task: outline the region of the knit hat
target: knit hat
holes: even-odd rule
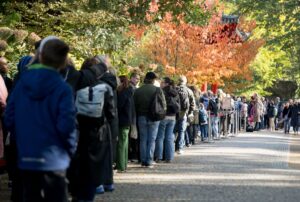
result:
[[[45,38],[41,41],[39,48],[38,52],[39,51],[40,54],[42,52],[45,45],[48,41],[55,40],[59,40],[59,38],[55,36],[49,36]]]
[[[179,77],[179,83],[182,84],[187,84],[187,80],[186,76],[182,75]]]
[[[145,75],[145,79],[149,80],[153,80],[157,78],[157,75],[153,72],[147,72],[146,77]]]

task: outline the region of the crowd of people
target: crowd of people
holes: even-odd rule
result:
[[[195,86],[188,85],[187,78],[182,74],[177,81],[169,77],[159,78],[155,72],[147,72],[141,81],[141,76],[136,71],[128,75],[117,76],[117,72],[111,65],[107,56],[96,56],[86,59],[78,71],[68,56],[69,46],[59,38],[50,35],[37,44],[35,56],[25,56],[20,59],[17,76],[12,80],[7,76],[8,70],[7,61],[0,57],[0,99],[3,122],[1,126],[0,158],[4,149],[12,189],[11,200],[16,201],[36,202],[45,201],[67,201],[70,194],[72,201],[93,201],[96,194],[113,191],[114,187],[113,175],[115,170],[120,173],[126,172],[128,162],[136,162],[145,168],[152,168],[158,163],[173,163],[175,153],[182,154],[186,148],[195,144],[197,139],[202,142],[208,142],[210,133],[215,140],[241,129],[251,127],[255,130],[265,129],[276,130],[284,123],[284,131],[288,134],[291,124],[296,134],[300,126],[300,102],[290,100],[283,104],[278,97],[275,101],[265,99],[257,94],[252,95],[250,102],[244,97],[237,97],[226,94],[221,90],[202,92]]]

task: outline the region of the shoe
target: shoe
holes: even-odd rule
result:
[[[115,190],[114,185],[115,184],[110,184],[102,186],[104,187],[105,192],[113,192]]]
[[[191,147],[191,144],[187,144],[186,147],[189,147],[187,148]]]
[[[96,190],[96,194],[104,194],[105,192],[103,185],[101,185],[97,187]]]
[[[152,162],[155,164],[155,163],[158,164],[163,162],[163,161],[159,159],[154,162],[156,163]]]
[[[149,164],[144,167],[146,168],[151,168],[149,169],[154,168],[154,165],[153,164]]]
[[[183,154],[185,152],[182,150],[178,150],[177,154],[178,153],[179,154]]]
[[[117,173],[125,173],[127,171],[125,170],[117,170]]]
[[[165,163],[171,163],[173,161],[169,160],[166,160]]]

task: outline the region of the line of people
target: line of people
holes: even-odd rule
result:
[[[300,126],[300,100],[294,99],[296,100],[290,99],[287,101],[281,101],[278,96],[275,100],[269,99],[265,99],[264,97],[260,97],[255,93],[251,98],[249,106],[249,120],[250,124],[255,124],[255,130],[268,129],[271,131],[280,130],[278,129],[282,128],[285,134],[289,134],[291,126],[293,129],[294,134],[298,134]]]
[[[70,194],[73,201],[94,201],[95,195],[109,192],[114,190],[113,169],[120,173],[126,172],[128,162],[137,161],[143,168],[152,168],[157,163],[172,163],[175,153],[182,154],[185,148],[194,145],[197,138],[204,142],[208,142],[209,129],[215,140],[241,129],[234,112],[239,111],[240,117],[259,129],[263,115],[260,109],[263,105],[256,93],[248,105],[245,97],[240,98],[229,95],[220,90],[215,94],[211,91],[201,93],[195,86],[188,86],[187,78],[181,74],[177,82],[168,77],[160,78],[153,72],[148,72],[144,77],[143,84],[140,85],[140,75],[133,71],[129,77],[124,75],[118,76],[115,69],[111,65],[108,56],[96,56],[86,59],[78,71],[68,57],[69,46],[59,38],[50,36],[37,43],[35,56],[22,56],[18,65],[18,73],[13,82],[7,76],[8,69],[3,57],[0,61],[0,91],[1,111],[4,115],[3,128],[4,139],[0,145],[0,152],[5,142],[5,153],[8,164],[9,177],[12,182],[12,201],[16,202],[23,201],[67,201]],[[275,118],[273,122],[277,125],[279,121]],[[268,110],[273,109],[271,101]],[[282,112],[289,115],[291,111]],[[277,117],[273,111],[271,113]]]

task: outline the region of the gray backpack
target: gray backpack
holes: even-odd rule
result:
[[[95,118],[99,118],[103,116],[103,111],[105,100],[105,96],[107,92],[109,96],[113,96],[113,92],[111,87],[105,83],[101,83],[94,86],[90,86],[77,91],[76,96],[75,102],[75,106],[77,111],[77,114]]]

